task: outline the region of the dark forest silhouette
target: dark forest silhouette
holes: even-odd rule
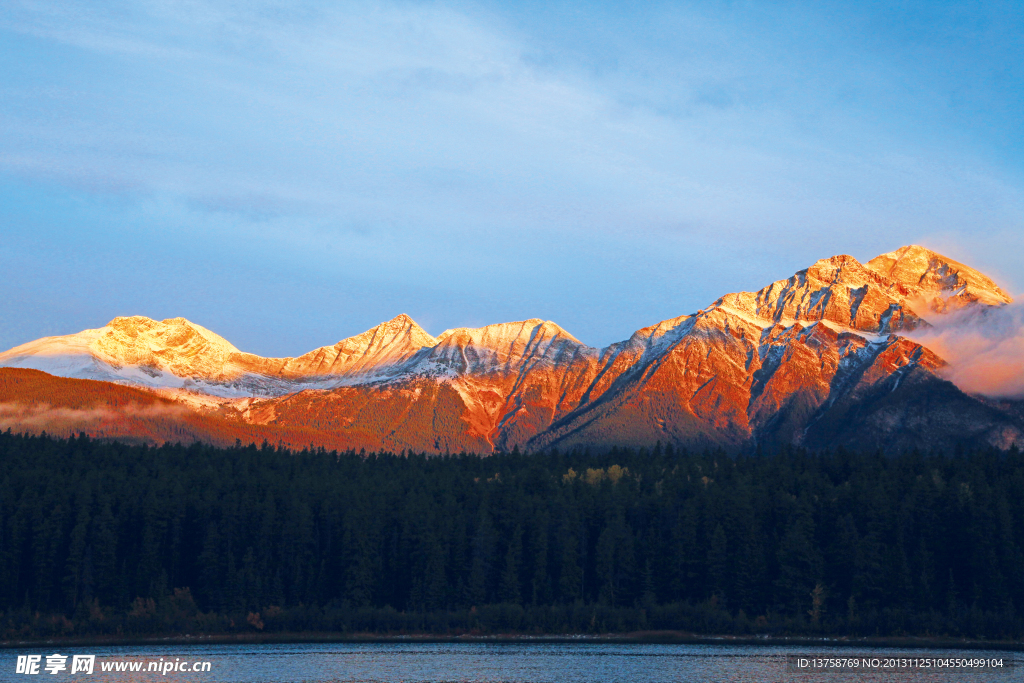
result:
[[[284,631],[546,633],[672,629],[699,633],[776,634],[919,635],[1018,638],[1024,635],[1024,458],[1017,450],[901,454],[785,451],[770,455],[731,457],[722,452],[693,453],[668,447],[634,451],[439,456],[291,451],[271,447],[141,446],[88,439],[17,435],[0,433],[0,636],[6,638],[63,635]]]

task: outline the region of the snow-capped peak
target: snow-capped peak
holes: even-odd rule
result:
[[[492,348],[503,348],[511,344],[524,344],[534,341],[546,341],[554,339],[565,340],[583,345],[581,342],[554,322],[535,318],[528,320],[493,324],[478,328],[455,328],[446,330],[437,337],[438,344],[449,341],[481,347]]]
[[[916,245],[910,245],[862,264],[850,255],[839,255],[822,260],[784,280],[779,280],[756,292],[741,292],[721,297],[711,308],[720,308],[748,318],[789,325],[796,321],[823,321],[868,333],[881,334],[903,329],[910,330],[922,324],[922,316],[972,304],[999,305],[1012,301],[989,278],[953,260]]]
[[[406,314],[401,314],[388,321],[380,324],[360,334],[340,341],[332,346],[321,347],[296,358],[283,359],[281,368],[273,373],[288,377],[365,374],[399,365],[413,356],[421,349],[435,346],[437,341]]]
[[[14,348],[0,355],[0,364],[42,369],[71,368],[87,369],[97,361],[117,369],[127,366],[144,368],[147,374],[167,372],[180,377],[228,378],[224,366],[232,356],[239,353],[233,345],[209,330],[180,317],[159,322],[143,316],[115,317],[104,327],[70,335],[43,338]]]
[[[918,245],[909,245],[889,253],[878,256],[868,262],[867,267],[885,277],[898,282],[910,288],[911,296],[916,295],[926,299],[925,303],[935,312],[943,312],[949,307],[957,308],[976,302],[987,305],[999,305],[1011,303],[1012,299],[989,278],[976,270]]]
[[[178,375],[200,373],[209,369],[211,364],[221,364],[240,351],[225,339],[205,328],[180,317],[156,321],[143,316],[116,317],[105,326],[103,334],[93,343],[92,348],[104,355],[104,360],[120,364],[143,365],[166,368]]]
[[[425,360],[433,375],[440,368],[463,374],[470,373],[488,373],[496,371],[510,371],[526,362],[555,363],[576,353],[597,353],[594,349],[586,346],[555,323],[537,319],[494,324],[479,328],[457,328],[446,330],[437,338],[437,343]]]

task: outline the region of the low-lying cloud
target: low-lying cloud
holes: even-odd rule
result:
[[[180,417],[187,412],[183,407],[167,405],[146,405],[132,404],[116,409],[107,407],[85,408],[81,409],[75,408],[55,407],[45,403],[31,404],[13,402],[0,404],[0,430],[44,430],[57,431],[85,429],[101,423],[127,418],[152,419],[162,417]]]
[[[997,398],[1024,398],[1024,304],[1019,302],[999,308],[972,308],[930,318],[931,328],[917,331],[909,336],[937,353],[950,364],[944,372],[945,376],[965,392]]]

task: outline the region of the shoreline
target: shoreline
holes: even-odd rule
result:
[[[627,633],[590,634],[463,634],[459,635],[415,634],[392,634],[309,632],[261,634],[257,633],[159,636],[98,636],[0,640],[0,648],[5,649],[58,646],[73,647],[163,645],[297,644],[301,643],[378,644],[419,643],[574,644],[668,644],[777,647],[782,646],[903,649],[1011,650],[1024,652],[1024,641],[996,641],[946,637],[883,637],[724,635],[709,636],[676,631],[643,631]]]

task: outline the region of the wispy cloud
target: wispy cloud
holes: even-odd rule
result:
[[[49,83],[42,95],[48,115],[4,111],[5,121],[39,166],[74,176],[123,176],[126,187],[136,184],[222,206],[245,205],[250,196],[279,197],[289,206],[316,207],[357,220],[382,215],[402,221],[433,219],[456,225],[488,218],[567,227],[560,212],[577,205],[587,225],[669,225],[682,218],[743,227],[833,211],[844,221],[864,214],[869,201],[883,201],[889,211],[901,191],[909,204],[924,195],[946,196],[934,186],[984,189],[989,181],[962,173],[938,173],[906,150],[888,148],[898,131],[875,130],[851,117],[857,112],[780,88],[785,80],[808,78],[794,58],[774,66],[752,51],[728,43],[746,38],[743,31],[696,15],[667,18],[694,33],[677,37],[692,48],[715,47],[712,55],[647,54],[654,66],[644,70],[627,62],[640,57],[627,51],[622,67],[597,74],[537,63],[530,38],[439,4],[343,4],[337,9],[294,8],[283,3],[155,2],[113,4],[18,2],[2,16],[4,27],[84,51],[90,67],[71,68],[86,83]],[[869,156],[861,146],[868,135],[887,135]],[[813,131],[799,107],[814,108]]]
[[[1024,211],[1019,182],[961,143],[939,138],[943,124],[921,118],[941,96],[899,63],[840,37],[845,29],[785,9],[774,17],[686,4],[625,12],[600,6],[570,12],[554,3],[534,14],[499,4],[416,2],[332,3],[208,0],[117,2],[13,0],[0,7],[0,29],[8,39],[0,63],[8,75],[0,89],[0,172],[126,200],[94,238],[137,246],[106,263],[105,272],[137,278],[126,264],[166,252],[171,263],[215,253],[228,281],[248,276],[248,262],[272,263],[313,281],[388,283],[403,300],[378,302],[342,333],[354,333],[409,306],[418,291],[430,291],[436,303],[413,304],[448,328],[491,317],[492,313],[467,308],[489,300],[497,315],[554,317],[588,343],[599,345],[626,337],[634,328],[705,305],[728,289],[752,289],[834,252],[869,257],[938,232],[957,234],[980,224],[990,231],[1017,230]],[[471,288],[487,295],[453,304]],[[303,348],[278,348],[265,353],[294,354]]]

